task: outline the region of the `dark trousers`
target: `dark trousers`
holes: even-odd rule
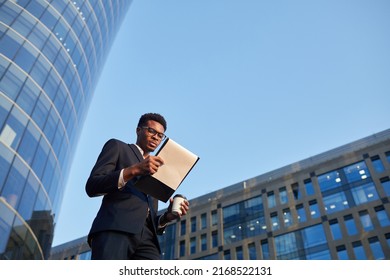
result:
[[[145,223],[142,232],[139,234],[133,234],[117,231],[103,231],[95,234],[92,238],[91,244],[92,254],[91,259],[94,260],[148,260],[146,259],[155,260],[160,260],[161,258],[157,237],[154,232],[152,222],[150,216],[149,216]]]

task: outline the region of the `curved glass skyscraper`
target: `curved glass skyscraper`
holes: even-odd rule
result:
[[[115,35],[131,3],[131,0],[0,0],[0,259],[44,259],[48,257],[53,237],[54,227],[64,191],[64,179],[68,175],[69,165],[86,110],[91,100],[96,83]]]

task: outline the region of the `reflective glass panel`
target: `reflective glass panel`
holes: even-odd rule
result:
[[[329,222],[332,235],[333,239],[334,240],[338,240],[342,238],[342,234],[341,231],[340,226],[337,220],[334,220]]]
[[[370,231],[374,229],[371,219],[367,211],[360,213],[360,221],[364,230],[366,231]]]
[[[356,259],[359,260],[367,260],[367,257],[363,247],[360,241],[358,242],[354,242],[353,245],[353,249],[355,256]]]
[[[347,209],[349,208],[349,205],[344,192],[341,192],[330,195],[323,197],[323,201],[325,208],[326,213],[329,214]]]
[[[383,179],[381,179],[381,184],[384,190],[386,195],[390,197],[390,181],[388,177],[387,177]]]
[[[374,169],[377,173],[381,173],[385,171],[384,165],[383,164],[380,158],[378,157],[380,156],[378,156],[371,158],[371,159]]]
[[[279,196],[280,204],[284,204],[288,203],[288,196],[286,188],[281,188],[279,192]]]
[[[334,171],[318,176],[318,182],[322,193],[323,192],[332,189],[336,188],[342,185],[341,179],[338,171]]]
[[[375,260],[384,260],[385,258],[385,256],[383,250],[381,246],[378,238],[376,237],[371,237],[373,238],[369,238],[369,245],[373,256]]]
[[[365,162],[362,161],[362,162],[357,163],[346,167],[343,169],[345,173],[347,180],[349,183],[361,180],[364,180],[368,178],[369,177],[371,177]]]
[[[352,189],[351,190],[352,194],[357,205],[362,204],[379,199],[378,193],[377,192],[373,183],[369,183]]]
[[[352,215],[345,217],[344,220],[348,235],[351,236],[357,234],[358,232],[355,221],[354,220],[352,216]]]

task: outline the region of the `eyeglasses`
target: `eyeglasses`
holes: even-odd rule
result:
[[[150,127],[144,126],[140,128],[146,129],[146,131],[150,134],[148,135],[153,136],[157,135],[157,136],[160,140],[164,140],[166,137],[167,136],[163,133],[158,132],[154,129]]]

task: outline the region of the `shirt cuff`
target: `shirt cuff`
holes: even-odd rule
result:
[[[124,180],[123,175],[124,169],[122,169],[119,176],[118,183],[118,189],[121,190],[123,189],[126,183]]]
[[[160,225],[160,222],[162,218],[166,213],[166,211],[162,216],[161,214],[158,220],[158,229],[160,229],[166,227],[167,223],[168,222],[164,223],[166,224]]]

